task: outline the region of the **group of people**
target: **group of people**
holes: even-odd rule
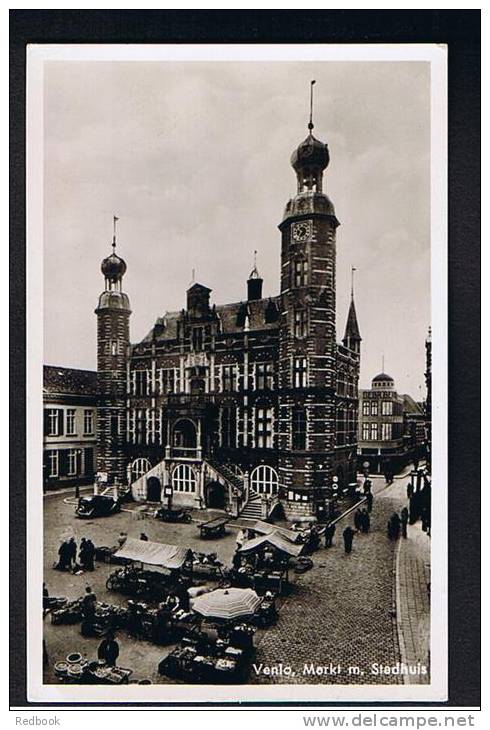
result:
[[[407,538],[407,528],[409,516],[408,510],[405,506],[401,511],[400,515],[396,512],[393,513],[390,518],[387,525],[387,535],[390,540],[397,540],[399,537],[401,532],[403,538]]]
[[[87,538],[81,538],[79,549],[74,536],[67,540],[63,540],[58,550],[58,561],[54,566],[57,570],[77,572],[82,571],[94,571],[95,550],[95,546],[91,540]]]
[[[365,507],[361,509],[357,509],[354,515],[354,526],[357,531],[366,534],[369,532],[370,526],[370,516],[368,511]]]

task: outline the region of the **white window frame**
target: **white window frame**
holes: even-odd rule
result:
[[[77,476],[77,449],[68,449],[68,469],[67,476]]]
[[[49,470],[48,477],[59,477],[59,450],[48,450],[48,465],[49,463],[48,472]]]
[[[84,409],[84,434],[85,436],[94,434],[94,411],[91,409]],[[90,426],[90,428],[87,428],[88,423]]]
[[[308,377],[307,358],[304,356],[294,356],[293,364],[294,374],[294,388],[303,388],[307,386]]]
[[[273,408],[270,406],[263,406],[259,405],[255,407],[256,435],[256,448],[272,448],[273,444]]]
[[[274,468],[268,465],[259,465],[252,471],[250,480],[251,488],[255,493],[270,495],[276,494],[278,490],[278,475]]]
[[[197,481],[195,471],[189,464],[179,464],[173,469],[171,480],[172,488],[174,492],[183,493],[196,493]]]
[[[48,409],[48,431],[47,436],[60,436],[59,419],[59,409]]]
[[[76,435],[76,409],[72,408],[66,410],[66,436],[72,436]]]

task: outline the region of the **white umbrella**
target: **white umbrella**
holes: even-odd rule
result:
[[[217,618],[226,620],[230,620],[253,614],[261,602],[261,598],[251,589],[229,588],[225,589],[218,589],[195,598],[192,609],[204,617]]]

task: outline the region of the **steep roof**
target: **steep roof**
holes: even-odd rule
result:
[[[356,339],[361,341],[361,338],[357,318],[355,306],[353,297],[351,299],[345,331],[344,338],[345,341],[347,338]]]
[[[278,308],[280,296],[256,300],[237,302],[229,304],[217,305],[213,308],[221,323],[221,329],[223,333],[243,332],[245,328],[245,315],[248,315],[248,330],[276,330],[279,326],[279,317],[274,321],[270,321],[270,317],[266,317],[266,312],[271,310],[274,306]],[[155,324],[143,340],[143,342],[153,341],[154,337],[158,341],[169,341],[177,338],[177,324],[182,316],[182,311],[165,312],[163,317],[158,318]],[[160,331],[155,332],[155,327]]]
[[[45,365],[43,368],[43,393],[48,394],[83,395],[88,396],[95,395],[97,390],[97,375],[96,371],[76,369],[72,368]]]
[[[403,398],[403,410],[405,414],[424,415],[424,412],[422,406],[414,400],[411,396],[407,394],[403,394],[401,397]]]

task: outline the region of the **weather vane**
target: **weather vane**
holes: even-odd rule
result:
[[[313,115],[313,87],[316,82],[317,81],[313,80],[310,83],[310,117],[308,127],[311,133],[311,131],[314,127],[312,119]]]
[[[114,215],[113,218],[113,239],[112,246],[114,251],[115,251],[116,243],[116,224],[119,219],[118,217]]]

